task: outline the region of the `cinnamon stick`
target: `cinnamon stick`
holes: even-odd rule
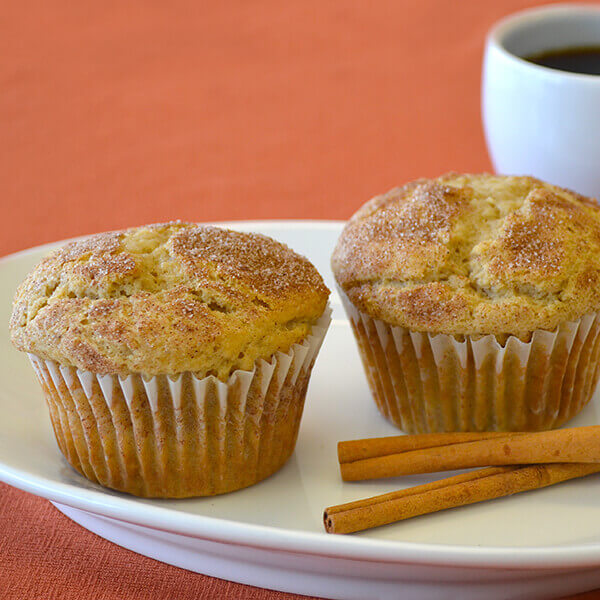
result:
[[[430,483],[378,496],[327,508],[324,513],[324,524],[326,532],[342,534],[355,532],[430,513],[501,497],[516,493],[545,487],[571,479],[588,475],[600,471],[600,464],[570,463],[572,464],[544,464],[525,466],[519,465],[487,468],[462,474]]]
[[[499,434],[437,434],[421,436],[403,436],[383,442],[374,440],[360,440],[358,444],[341,443],[342,451],[338,449],[342,479],[346,481],[353,481],[497,465],[556,463],[591,463],[600,462],[600,426],[583,427],[539,432],[522,432]],[[370,456],[347,462],[341,462],[357,456]],[[456,439],[458,443],[452,443],[451,439]],[[381,454],[388,451],[394,452],[390,454]]]
[[[361,439],[338,442],[338,458],[340,463],[353,462],[359,460],[409,451],[442,446],[456,443],[520,435],[525,432],[457,432],[455,433],[432,433]]]

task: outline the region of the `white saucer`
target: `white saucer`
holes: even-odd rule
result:
[[[145,500],[106,490],[86,480],[69,467],[56,446],[42,395],[26,357],[10,347],[6,325],[0,331],[0,382],[0,480],[53,501],[69,517],[103,537],[142,554],[187,569],[261,587],[330,598],[347,599],[540,598],[554,598],[600,586],[600,476],[593,476],[542,490],[435,514],[351,536],[325,535],[321,523],[323,507],[429,481],[432,475],[359,483],[341,483],[337,466],[336,447],[337,440],[396,434],[396,430],[381,417],[371,399],[350,330],[337,297],[333,296],[334,319],[314,371],[296,452],[284,469],[256,486],[224,496],[185,500]],[[332,288],[328,259],[341,227],[340,222],[276,222],[232,223],[233,228],[265,232],[310,257]],[[0,261],[0,322],[8,323],[14,289],[50,246],[15,254]],[[569,425],[598,424],[599,396]]]

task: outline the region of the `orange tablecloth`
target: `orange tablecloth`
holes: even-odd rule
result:
[[[274,0],[247,2],[38,1],[3,2],[0,26],[0,255],[48,241],[109,229],[177,218],[197,221],[280,218],[346,218],[370,196],[417,176],[433,176],[449,170],[478,171],[490,169],[479,117],[480,66],[485,32],[498,17],[539,2],[508,0],[457,2],[426,0],[278,2]],[[0,598],[72,599],[249,598],[260,600],[296,597],[220,581],[167,566],[114,546],[73,524],[45,501],[0,484]]]

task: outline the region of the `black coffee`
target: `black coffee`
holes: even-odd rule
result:
[[[587,46],[583,47],[572,47],[552,50],[524,57],[527,60],[538,65],[569,72],[596,75],[600,75],[600,46]]]

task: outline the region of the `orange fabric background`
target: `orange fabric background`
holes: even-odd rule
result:
[[[45,242],[102,230],[176,218],[199,221],[280,218],[345,218],[371,196],[417,176],[433,176],[449,170],[478,171],[490,169],[480,122],[478,87],[485,30],[500,16],[540,2],[505,0],[449,2],[444,0],[330,1],[177,2],[128,1],[34,2],[3,2],[0,17],[0,255]],[[275,599],[285,595],[229,583],[176,569],[119,548],[87,532],[58,513],[49,503],[0,484],[0,597],[80,599],[230,598]]]

